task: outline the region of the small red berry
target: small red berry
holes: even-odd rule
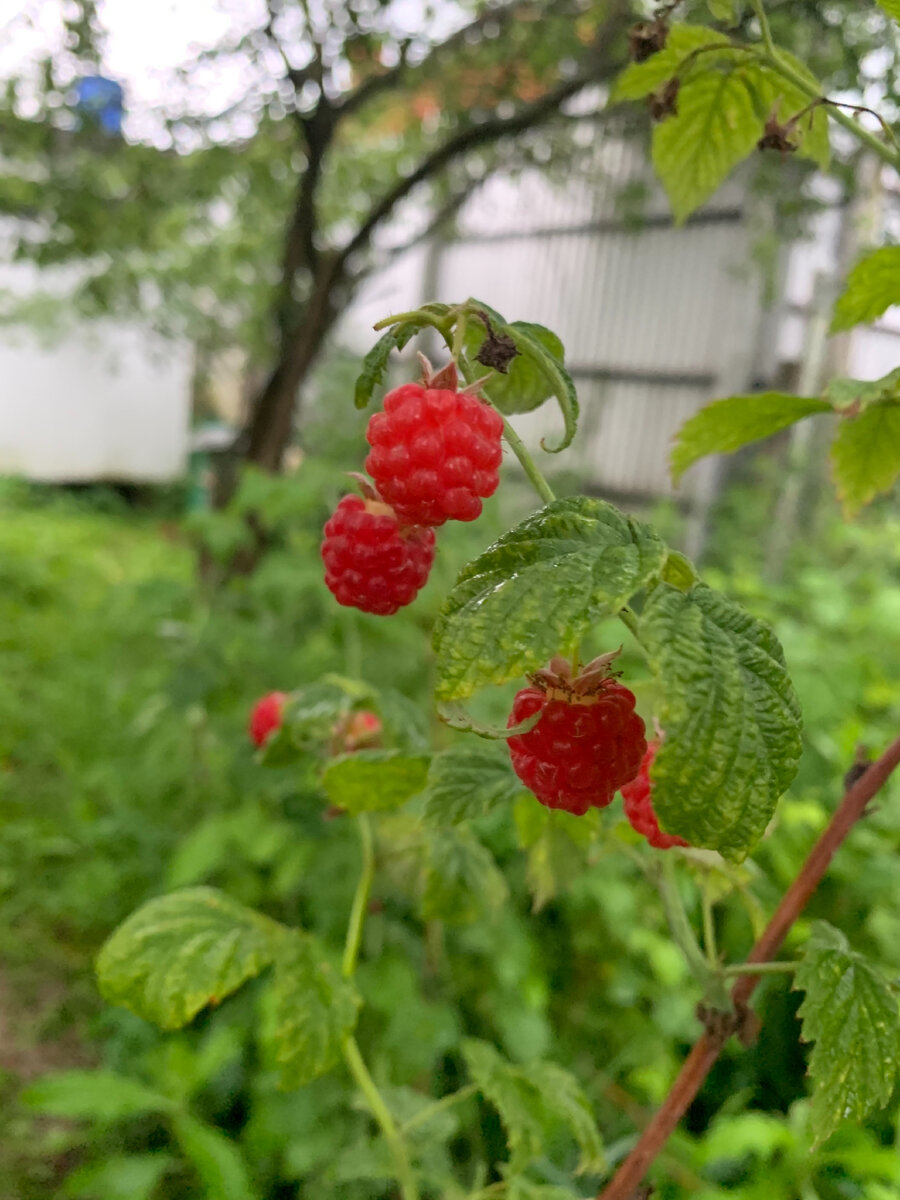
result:
[[[660,738],[650,742],[641,764],[639,773],[632,781],[621,787],[625,814],[632,827],[639,833],[644,836],[651,846],[658,849],[668,849],[674,847],[686,847],[690,844],[678,836],[668,834],[661,830],[652,803],[652,786],[649,771],[660,745]]]
[[[346,715],[335,727],[334,735],[344,752],[351,752],[361,748],[378,746],[382,731],[382,723],[377,715],[367,710],[361,710]]]
[[[288,697],[286,693],[275,691],[265,695],[257,701],[251,712],[249,723],[249,732],[251,739],[257,747],[262,747],[272,734],[281,727],[283,708]]]
[[[371,448],[365,465],[384,499],[394,507],[401,521],[426,526],[439,526],[449,519],[471,522],[481,514],[483,498],[491,496],[498,486],[503,419],[491,406],[473,394],[455,389],[455,370],[446,369],[434,378],[427,367],[425,383],[403,385],[386,396],[383,410],[370,418],[366,436]]]
[[[646,748],[644,721],[634,712],[635,695],[609,675],[609,654],[590,664],[574,677],[565,659],[555,658],[548,667],[531,677],[532,685],[518,692],[508,723],[509,728],[540,712],[540,719],[531,731],[507,739],[514,771],[545,807],[563,809],[575,815],[584,815],[590,807],[604,807],[611,802],[617,790],[636,775]]]
[[[335,512],[325,525],[321,553],[326,568],[325,583],[340,604],[378,615],[389,615],[411,602],[426,582],[435,555],[435,536],[432,530],[401,526],[392,508],[378,499],[347,495],[339,503]]]

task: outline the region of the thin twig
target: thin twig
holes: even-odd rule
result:
[[[748,957],[748,964],[770,963],[791,928],[805,907],[827,870],[834,855],[864,812],[868,804],[900,763],[900,740],[899,736],[845,794],[831,821],[815,845]],[[598,1200],[632,1200],[647,1171],[688,1109],[734,1029],[734,1025],[723,1024],[721,1028],[708,1028],[694,1045],[666,1099],[610,1182],[598,1195]],[[746,1010],[747,1003],[760,979],[760,974],[744,972],[737,980],[730,995],[738,1020]]]

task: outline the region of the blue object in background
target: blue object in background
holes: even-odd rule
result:
[[[124,93],[120,84],[113,80],[99,75],[85,76],[76,84],[75,99],[76,111],[90,115],[107,134],[120,135],[124,106]]]

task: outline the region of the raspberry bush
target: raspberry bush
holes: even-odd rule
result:
[[[466,565],[445,597],[432,632],[435,714],[442,723],[433,748],[384,686],[336,675],[262,698],[249,719],[262,767],[303,766],[316,780],[310,793],[328,819],[356,823],[359,875],[339,963],[303,925],[265,915],[210,887],[181,889],[148,902],[111,935],[97,961],[100,986],[108,999],[167,1029],[177,1029],[260,975],[260,1041],[284,1088],[299,1088],[339,1069],[349,1074],[379,1136],[361,1178],[393,1181],[371,1193],[382,1197],[547,1200],[586,1194],[632,1200],[651,1167],[665,1190],[666,1170],[653,1162],[729,1038],[752,1043],[756,1022],[748,1001],[762,974],[789,971],[804,996],[799,1016],[812,1052],[811,1136],[820,1144],[848,1118],[860,1119],[889,1100],[900,1059],[896,998],[885,977],[838,930],[819,922],[782,962],[775,957],[840,844],[900,759],[900,741],[856,779],[797,877],[741,963],[723,963],[716,942],[716,906],[746,895],[751,878],[740,865],[770,828],[801,758],[801,715],[782,649],[774,630],[703,579],[650,525],[595,497],[556,495],[513,427],[516,414],[555,400],[564,429],[548,453],[564,451],[577,432],[578,401],[558,337],[532,323],[512,322],[477,299],[433,304],[387,318],[359,376],[355,403],[364,408],[381,385],[391,353],[429,329],[446,343],[448,363],[392,390],[369,423],[362,495],[346,494],[324,528],[324,585],[340,604],[384,619],[417,600],[448,522],[473,522],[498,486],[503,441],[538,494],[539,506]],[[538,908],[581,862],[602,869],[603,854],[620,855],[655,882],[672,937],[691,975],[700,1034],[659,1113],[614,1172],[582,1081],[553,1062],[504,1054],[483,1038],[466,1038],[458,1091],[398,1090],[365,1052],[374,994],[360,963],[378,958],[364,931],[377,873],[390,874],[427,928],[476,922],[509,902],[496,855],[510,852],[499,823],[510,815]],[[633,44],[641,50],[618,84],[622,98],[650,97],[657,118],[654,158],[678,216],[685,217],[744,152],[797,138],[796,149],[822,160],[827,149],[827,102],[805,69],[774,49],[763,8],[754,4],[763,39],[744,45],[706,27],[672,26],[664,11]],[[897,381],[866,389],[835,388],[822,399],[764,395],[720,400],[687,423],[674,450],[676,474],[701,454],[731,449],[820,411],[845,417],[834,444],[838,484],[851,511],[893,480],[900,466],[895,445],[878,444],[871,478],[859,469],[873,430],[894,427]],[[506,1157],[454,1162],[452,1111],[474,1099],[498,1116],[506,1138]],[[837,323],[847,326],[865,307],[865,262],[838,305]],[[693,127],[698,115],[720,131],[703,140]],[[796,114],[779,129],[775,99]],[[653,720],[666,734],[647,745],[645,728]],[[755,97],[731,112],[735,88]],[[848,122],[867,144],[875,136]]]

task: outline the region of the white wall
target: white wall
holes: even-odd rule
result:
[[[100,322],[74,328],[62,340],[43,343],[35,333],[23,330],[0,329],[0,474],[18,475],[38,481],[72,482],[100,480],[162,482],[181,477],[186,465],[190,411],[191,356],[189,348],[158,344],[149,332],[114,323]]]

